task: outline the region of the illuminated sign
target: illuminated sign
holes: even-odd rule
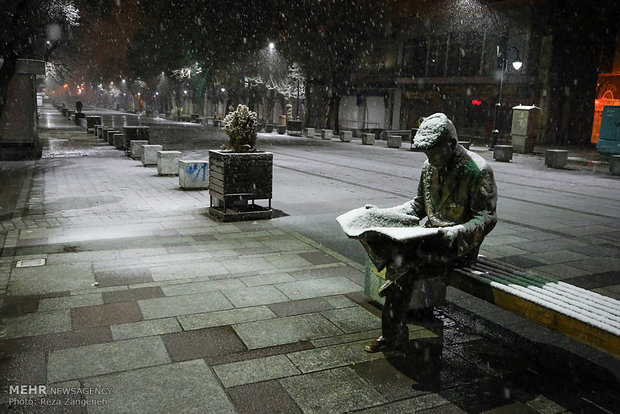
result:
[[[476,106],[480,106],[482,103],[482,101],[476,99],[472,99],[471,101],[472,105]]]

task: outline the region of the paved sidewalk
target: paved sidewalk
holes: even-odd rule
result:
[[[479,321],[449,306],[436,313],[435,319],[411,325],[411,346],[406,354],[366,354],[362,345],[380,332],[379,312],[363,296],[363,267],[314,241],[270,222],[218,223],[205,215],[209,201],[207,191],[180,191],[177,177],[162,177],[65,120],[49,107],[43,112],[50,126],[45,130],[47,158],[31,163],[5,163],[3,171],[13,171],[15,187],[7,191],[14,203],[2,202],[10,212],[2,216],[0,271],[3,319],[8,326],[8,339],[0,345],[9,356],[0,362],[1,407],[9,412],[144,413],[330,413],[351,412],[375,413],[538,412],[611,412],[620,405],[616,391],[601,384],[556,374],[518,350],[505,347],[495,333],[473,325]],[[46,384],[48,393],[17,393],[6,386]],[[99,392],[61,397],[49,394],[55,388]],[[41,406],[59,401],[62,407]],[[453,300],[471,300],[463,295]]]

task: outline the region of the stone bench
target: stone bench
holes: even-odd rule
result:
[[[143,145],[143,151],[141,160],[144,167],[156,165],[158,164],[158,152],[163,150],[162,145],[152,145]]]
[[[448,283],[457,288],[581,342],[618,358],[620,357],[620,301],[553,279],[522,270],[515,266],[503,263],[480,256],[473,266],[454,269],[448,273]]]
[[[545,165],[550,168],[554,168],[559,169],[566,167],[568,160],[568,151],[566,150],[551,149],[546,151],[545,156]]]
[[[375,143],[375,134],[373,133],[363,133],[362,136],[362,144],[365,145],[374,145]]]
[[[384,130],[380,132],[380,139],[382,140],[386,140],[388,139],[390,135],[397,135],[401,137],[401,139],[405,139],[410,140],[412,139],[412,130]]]
[[[157,165],[158,175],[163,176],[179,175],[179,161],[182,155],[181,151],[157,151]]]
[[[497,145],[494,147],[493,158],[494,160],[502,162],[508,162],[512,159],[513,153],[513,146],[509,145]]]
[[[402,142],[402,136],[398,135],[388,135],[387,138],[387,147],[390,148],[401,148]]]
[[[304,133],[303,131],[304,136],[308,137],[309,138],[314,138],[315,136],[315,128],[304,128]]]
[[[345,142],[351,142],[352,140],[352,131],[340,131],[340,141]]]
[[[331,140],[333,136],[333,130],[327,129],[322,129],[321,132],[321,138],[324,140]]]
[[[131,140],[130,143],[130,150],[129,148],[130,153],[130,157],[134,159],[142,159],[143,149],[143,145],[148,145],[150,141],[144,140]]]
[[[179,160],[178,163],[179,185],[180,188],[186,190],[197,190],[208,189],[209,181],[209,166],[208,161],[200,160]]]
[[[471,141],[458,141],[458,144],[462,146],[466,149],[469,150],[471,145]]]
[[[412,305],[429,301],[434,304],[434,295],[441,299],[445,298],[445,287],[446,283],[456,288],[516,314],[618,358],[620,354],[620,301],[550,278],[520,269],[515,266],[487,258],[479,255],[476,264],[454,268],[448,271],[446,280],[442,282],[443,290],[437,289],[432,278],[420,282],[415,286],[417,292],[424,292],[412,297]],[[384,298],[379,297],[378,293],[385,280],[385,272],[378,273],[374,267],[367,261],[364,293],[378,303],[384,303]]]

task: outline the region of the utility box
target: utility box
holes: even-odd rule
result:
[[[604,107],[602,115],[599,136],[596,146],[597,151],[604,154],[620,154],[620,106],[615,106],[609,105]]]
[[[513,112],[512,125],[511,129],[512,145],[516,153],[530,153],[534,151],[534,146],[539,127],[540,110],[541,109],[535,106],[519,105],[512,108]]]

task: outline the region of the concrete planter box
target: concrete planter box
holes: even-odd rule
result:
[[[277,128],[277,133],[280,134],[285,134],[286,132],[286,126],[284,125],[278,125]]]
[[[97,137],[99,136],[98,133],[99,128],[100,128],[104,125],[99,124],[95,124],[97,125],[94,125],[93,130],[94,135]]]
[[[117,134],[121,134],[121,131],[115,130],[116,129],[106,130],[106,140],[110,145],[114,145],[114,135]]]
[[[81,112],[75,112],[73,116],[73,120],[75,125],[80,126],[80,120],[83,118],[85,118],[85,114]]]
[[[508,162],[512,159],[513,153],[513,146],[509,145],[496,145],[494,148],[493,159],[497,161],[504,162]]]
[[[287,134],[293,136],[302,136],[302,121],[300,120],[290,120],[288,121],[287,122],[286,128],[287,130]]]
[[[125,139],[125,148],[130,148],[130,141],[135,140],[144,140],[149,141],[149,132],[150,130],[148,126],[123,126],[122,128]]]
[[[387,147],[390,148],[401,148],[402,142],[402,136],[398,135],[388,135],[387,138]]]
[[[223,221],[234,221],[264,219],[270,219],[272,215],[271,201],[272,195],[272,180],[273,154],[261,151],[242,153],[212,149],[209,153],[209,192],[211,199],[211,205],[209,212],[212,216]],[[255,200],[266,199],[270,201],[268,207],[262,207],[255,204]]]
[[[273,132],[274,125],[272,124],[265,124],[264,128],[266,133],[270,133]]]
[[[179,165],[179,161],[182,155],[181,151],[157,151],[157,165],[158,175],[162,176],[171,175],[178,175],[179,171],[178,167]]]
[[[546,151],[545,158],[545,165],[550,168],[554,168],[559,169],[566,167],[568,160],[568,150],[563,150],[551,149]]]
[[[351,142],[352,138],[352,131],[340,131],[340,141],[345,142]]]
[[[148,141],[144,140],[131,140],[130,143],[130,157],[134,159],[140,159],[142,158],[143,150],[143,145],[148,145]]]
[[[511,135],[511,143],[515,153],[534,153],[534,147],[535,141],[534,137],[530,136],[518,135]]]
[[[179,160],[178,163],[179,185],[181,189],[188,190],[198,190],[207,189],[209,185],[209,165],[208,161],[202,160]]]
[[[315,129],[313,128],[304,128],[303,131],[303,135],[309,138],[314,138],[315,136]]]
[[[101,117],[99,116],[86,116],[86,126],[87,130],[94,130],[95,125],[101,124]]]
[[[613,175],[619,176],[620,174],[620,155],[612,155],[610,158],[610,173]]]
[[[324,128],[321,132],[321,138],[324,140],[331,140],[333,136],[333,130],[325,129]]]
[[[375,134],[373,133],[363,133],[362,136],[362,144],[365,145],[374,145],[375,143]]]
[[[68,119],[72,119],[74,114],[75,114],[76,111],[72,110],[67,110],[66,113],[66,115]]]
[[[113,143],[114,147],[120,150],[123,150],[127,148],[125,148],[124,135],[121,133],[117,133],[113,134]]]
[[[143,145],[142,162],[144,167],[150,166],[157,165],[158,160],[157,159],[157,153],[162,150],[162,145]]]

